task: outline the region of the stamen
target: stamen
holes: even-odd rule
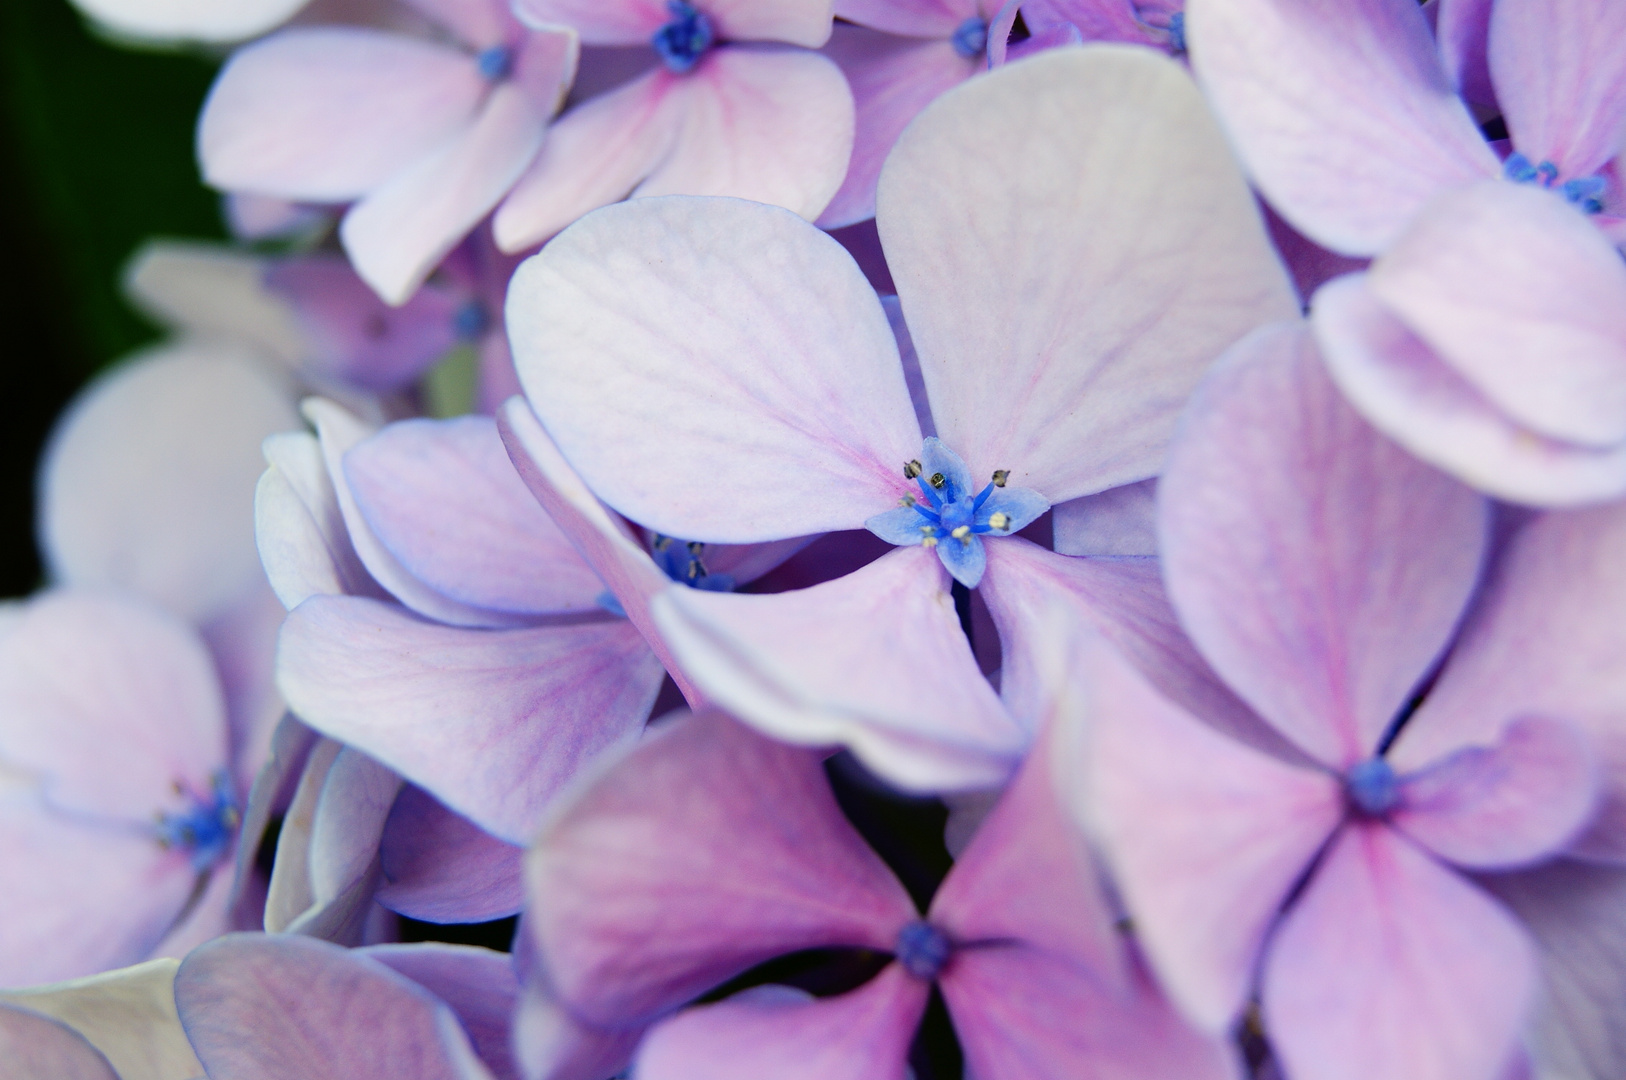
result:
[[[1363,816],[1374,817],[1382,816],[1394,808],[1400,800],[1399,781],[1391,765],[1381,757],[1374,757],[1359,763],[1350,769],[1345,778],[1346,793],[1353,809]]]
[[[988,39],[988,22],[978,16],[971,16],[961,23],[953,33],[951,41],[956,53],[963,58],[971,59],[981,56],[986,51]]]
[[[485,49],[476,55],[476,66],[481,77],[491,82],[496,82],[508,77],[512,69],[513,55],[509,48],[500,45]]]
[[[908,973],[919,979],[928,980],[936,978],[951,958],[954,950],[954,944],[943,931],[926,921],[917,919],[906,924],[899,932],[895,946],[895,956]]]
[[[200,796],[187,790],[178,780],[172,788],[192,805],[178,815],[159,811],[155,816],[154,840],[161,849],[167,851],[177,849],[190,852],[192,868],[198,872],[206,871],[222,858],[230,847],[242,818],[233,798],[229,778],[222,770],[214,775],[209,796]]]
[[[686,73],[693,69],[716,39],[710,19],[701,11],[685,0],[668,0],[667,7],[673,18],[652,37],[652,46],[668,69],[677,74]]]
[[[903,468],[903,473],[906,479],[915,479],[921,475],[923,471],[922,463],[918,459],[907,462]]]
[[[665,551],[671,543],[671,538],[660,534],[655,534],[651,542],[652,549],[658,552]]]
[[[474,300],[470,300],[458,308],[453,317],[453,328],[458,337],[463,340],[472,340],[483,335],[490,326],[490,318],[482,304]]]
[[[1009,470],[1003,469],[993,471],[991,483],[998,488],[1004,488],[1007,483],[1009,475]]]
[[[952,537],[961,541],[962,544],[969,543],[969,538],[971,534],[971,527],[967,525],[962,525],[953,529],[951,533]]]
[[[989,517],[989,525],[994,529],[1001,531],[1008,531],[1011,521],[1008,515],[1002,512],[996,512]]]
[[[946,478],[942,472],[934,472],[929,479],[931,487],[939,490],[943,489],[946,483]]]
[[[917,506],[917,501],[912,494],[906,493],[899,498],[899,506],[908,508]]]

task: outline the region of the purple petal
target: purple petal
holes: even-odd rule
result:
[[[303,852],[312,903],[284,928],[289,931],[350,945],[359,944],[365,937],[365,921],[373,910],[372,899],[380,880],[380,841],[387,817],[402,785],[400,777],[354,748],[344,747],[320,776],[320,789],[313,807],[308,844]]]
[[[800,591],[767,595],[719,594],[673,586],[654,602],[655,618],[681,666],[710,698],[773,737],[805,745],[847,744],[872,769],[905,788],[931,791],[984,787],[1003,781],[1030,741],[1032,730],[1007,712],[981,674],[955,614],[946,576],[930,548],[902,548],[843,578]]]
[[[270,932],[283,932],[316,903],[310,876],[310,848],[317,806],[327,774],[343,749],[342,744],[319,736],[305,756],[298,775],[298,782],[287,805],[282,826],[277,837],[273,871],[265,899],[263,925]]]
[[[1587,732],[1602,770],[1603,798],[1595,824],[1580,839],[1580,851],[1617,862],[1626,861],[1626,735],[1619,721],[1626,712],[1626,672],[1619,663],[1626,629],[1614,615],[1626,597],[1626,569],[1619,556],[1626,539],[1626,508],[1617,505],[1590,510],[1551,512],[1537,517],[1517,533],[1498,564],[1444,671],[1397,741],[1392,755],[1397,767],[1414,770],[1464,745],[1493,745],[1505,723],[1520,717],[1548,717],[1577,724]]]
[[[966,1060],[968,1074],[983,1080],[1072,1080],[1082,1074],[1102,1080],[1132,1080],[1149,1077],[1178,1077],[1182,1080],[1240,1080],[1242,1073],[1236,1054],[1224,1037],[1205,1035],[1188,1026],[1170,1006],[1144,971],[1135,969],[1132,986],[1120,989],[1103,986],[1090,973],[1040,950],[1018,945],[966,951],[957,957],[940,981]]]
[[[389,304],[403,304],[451,249],[502,200],[531,162],[542,142],[546,116],[518,86],[505,84],[494,89],[471,125],[376,188],[350,209],[340,225],[340,239],[358,274]]]
[[[1495,746],[1466,748],[1401,781],[1401,806],[1390,818],[1393,825],[1441,858],[1472,868],[1510,868],[1536,861],[1566,845],[1591,818],[1599,792],[1598,772],[1583,732],[1561,721],[1528,717],[1511,723]]]
[[[387,595],[371,578],[352,545],[318,439],[303,431],[270,436],[262,446],[269,466],[256,488],[254,509],[257,546],[270,584],[285,607],[291,609],[313,595]]]
[[[825,0],[707,0],[706,11],[713,21],[719,36],[725,41],[774,41],[814,48],[822,46],[830,35],[832,15],[830,3]]]
[[[1534,162],[1546,160],[1558,164],[1563,178],[1591,176],[1615,158],[1626,143],[1626,61],[1620,46],[1626,39],[1626,10],[1608,0],[1588,0],[1578,3],[1555,3],[1550,0],[1497,0],[1490,15],[1489,66],[1514,147]]]
[[[453,1011],[422,987],[363,954],[305,937],[235,934],[198,948],[184,961],[174,984],[180,1015],[198,1055],[210,1075],[245,1080],[298,1077],[302,1080],[345,1080],[373,1076],[404,1080],[485,1080],[490,1074],[480,1065]]]
[[[1187,31],[1194,68],[1259,188],[1282,215],[1309,238],[1342,255],[1372,255],[1388,246],[1429,198],[1443,190],[1499,174],[1500,166],[1440,66],[1434,42],[1419,6],[1410,0],[1198,0],[1189,5]]]
[[[264,467],[259,445],[267,435],[299,427],[288,386],[239,345],[197,342],[159,347],[97,379],[58,421],[40,470],[40,537],[54,580],[69,585],[110,586],[139,593],[194,621],[206,622],[263,578],[253,541],[251,508],[255,486]]]
[[[498,0],[405,0],[408,4],[442,27],[450,31],[462,42],[478,50],[501,45],[518,30],[505,5]]]
[[[898,882],[840,814],[820,766],[820,754],[771,742],[718,713],[669,720],[572,798],[547,824],[527,863],[528,923],[560,1000],[586,1022],[622,1028],[647,1021],[763,960],[804,948],[841,945],[887,950],[915,909]]]
[[[1441,60],[1445,73],[1464,99],[1471,104],[1494,109],[1497,105],[1488,62],[1488,37],[1494,0],[1437,0],[1435,11],[1437,18],[1436,34]]]
[[[874,217],[876,189],[883,163],[906,125],[936,97],[980,71],[980,59],[961,56],[948,38],[954,28],[932,38],[900,37],[859,26],[837,24],[825,53],[841,68],[851,87],[856,109],[856,121],[853,150],[842,185],[818,220],[822,228],[837,228]]]
[[[596,611],[603,584],[519,479],[491,418],[471,416],[442,421],[419,419],[393,424],[345,453],[344,469],[359,510],[373,533],[409,573],[446,597],[477,607],[526,615]]]
[[[569,26],[579,34],[583,43],[595,45],[647,45],[653,34],[671,18],[662,0],[515,0],[514,13],[526,26],[557,25]]]
[[[1059,50],[957,87],[924,112],[900,140],[880,181],[878,225],[920,361],[939,436],[964,458],[977,478],[1008,468],[1011,486],[1035,488],[1054,504],[1146,477],[1159,470],[1179,409],[1203,372],[1223,349],[1260,322],[1293,317],[1299,308],[1262,228],[1257,207],[1203,101],[1179,65],[1146,49]]]
[[[626,515],[667,535],[699,541],[753,542],[855,527],[871,514],[893,504],[905,488],[902,465],[920,454],[920,436],[886,316],[861,273],[838,244],[784,210],[732,200],[686,199],[636,200],[604,209],[562,235],[517,271],[509,292],[508,326],[521,379],[543,425],[590,488]]]
[[[1263,1016],[1286,1074],[1311,1080],[1356,1080],[1377,1076],[1489,1077],[1497,1075],[1514,1051],[1521,1024],[1531,1003],[1536,961],[1530,941],[1503,907],[1383,825],[1350,824],[1337,836],[1302,895],[1277,930],[1263,970]]]
[[[1486,180],[1433,202],[1393,247],[1375,262],[1365,280],[1371,295],[1511,419],[1546,437],[1601,449],[1626,441],[1626,269],[1613,245],[1561,198],[1534,186]]]
[[[653,704],[663,673],[635,628],[620,620],[490,631],[445,627],[419,620],[391,606],[359,598],[317,596],[289,615],[279,645],[279,685],[293,710],[313,727],[368,752],[496,836],[516,844],[528,840],[553,793],[592,757],[637,733]]]
[[[1335,777],[1285,764],[1214,732],[1160,696],[1105,643],[1096,642],[1085,655],[1089,776],[1076,781],[1136,926],[1137,935],[1173,1002],[1201,1029],[1218,1034],[1225,1030],[1241,1009],[1249,993],[1261,944],[1282,902],[1343,816],[1343,792]]]
[[[81,1035],[65,1024],[32,1011],[0,1004],[0,1058],[6,1061],[7,1075],[15,1080],[119,1080],[118,1075],[102,1054]]]
[[[419,984],[452,1009],[461,1023],[477,1055],[499,1080],[518,1080],[519,1073],[513,1061],[510,1046],[510,1027],[520,989],[510,956],[487,948],[431,943],[372,946],[360,952]]]
[[[976,0],[835,0],[834,13],[839,18],[894,35],[918,38],[948,38],[966,19],[982,13]]]
[[[1155,477],[1146,480],[1116,487],[1053,507],[1054,550],[1061,554],[1075,556],[1153,556],[1157,554],[1156,545]]]
[[[1487,504],[1481,497],[1411,457],[1370,428],[1345,402],[1324,371],[1303,323],[1264,328],[1231,351],[1194,399],[1159,487],[1159,525],[1168,590],[1186,630],[1216,671],[1265,719],[1313,757],[1340,770],[1366,758],[1447,643],[1474,587],[1486,541]]]
[[[411,918],[438,923],[474,923],[516,914],[523,904],[522,849],[497,839],[443,806],[425,791],[409,784],[397,798],[385,826],[381,844],[382,868],[386,882],[377,891],[377,902]]]
[[[891,964],[863,986],[838,996],[807,1001],[795,995],[759,995],[752,991],[717,1003],[685,1010],[655,1026],[643,1040],[634,1064],[638,1075],[646,1080],[746,1080],[767,1076],[782,1080],[823,1080],[834,1077],[871,1077],[880,1080],[905,1080],[910,1043],[926,1007],[929,984],[909,976],[899,964]]]
[[[1538,505],[1570,505],[1613,498],[1626,491],[1626,445],[1597,449],[1545,438],[1514,422],[1440,358],[1372,297],[1364,275],[1352,275],[1332,281],[1317,293],[1312,308],[1312,326],[1329,371],[1351,403],[1376,427],[1420,458],[1446,470],[1480,490],[1507,500]]]
[[[428,154],[472,121],[487,86],[470,54],[400,35],[361,27],[322,26],[286,30],[235,52],[216,80],[198,123],[198,155],[208,184],[224,189],[321,202],[342,202],[366,194]]]
[[[643,1033],[640,1027],[612,1031],[595,1028],[581,1023],[557,1003],[544,986],[533,980],[523,990],[513,1022],[513,1052],[525,1076],[542,1080],[601,1080],[624,1072]]]
[[[267,259],[214,243],[150,240],[131,256],[123,271],[122,290],[131,303],[156,322],[181,334],[196,334],[237,340],[291,366],[297,366],[310,346],[293,310],[265,286]]]

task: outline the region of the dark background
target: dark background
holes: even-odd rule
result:
[[[98,39],[66,0],[3,0],[0,4],[0,254],[5,269],[0,275],[0,597],[25,594],[42,584],[39,557],[33,538],[34,476],[39,450],[57,414],[78,388],[101,368],[161,335],[124,302],[117,286],[123,261],[149,236],[224,237],[217,197],[199,182],[193,151],[193,126],[218,61],[204,52],[176,53],[115,47]]]

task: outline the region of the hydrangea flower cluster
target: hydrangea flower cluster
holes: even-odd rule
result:
[[[1626,1068],[1626,5],[1614,0],[448,0],[74,1],[120,35],[231,46],[198,120],[197,159],[242,243],[230,248],[155,242],[132,259],[126,292],[172,335],[93,385],[59,422],[40,476],[49,588],[0,612],[0,1057],[24,1080],[758,1080],[1620,1080]]]

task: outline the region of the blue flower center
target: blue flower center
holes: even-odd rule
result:
[[[1601,175],[1568,179],[1558,185],[1559,167],[1548,159],[1533,164],[1527,156],[1514,152],[1504,163],[1504,176],[1513,182],[1533,184],[1556,191],[1568,202],[1587,214],[1597,214],[1603,210],[1602,197],[1607,188],[1607,180]]]
[[[988,22],[979,16],[971,16],[964,21],[955,29],[950,41],[959,56],[969,59],[979,57],[986,51],[988,40]]]
[[[652,39],[652,46],[670,71],[680,74],[691,71],[716,40],[711,21],[703,12],[685,0],[668,0],[667,7],[673,18],[656,32]]]
[[[210,794],[201,796],[178,785],[176,790],[186,796],[189,806],[178,814],[159,812],[154,829],[156,841],[164,850],[180,850],[190,853],[192,869],[200,873],[210,868],[224,857],[231,845],[241,821],[240,810],[232,794],[230,781],[224,772],[217,772],[213,777]]]
[[[453,317],[453,328],[458,337],[463,340],[472,340],[484,334],[491,324],[490,317],[483,304],[476,300],[469,300],[458,308]]]
[[[1400,798],[1399,781],[1392,767],[1382,757],[1373,757],[1354,765],[1345,776],[1345,788],[1350,804],[1359,814],[1370,817],[1379,817],[1391,811],[1398,803]]]
[[[1186,53],[1187,49],[1184,21],[1185,17],[1183,11],[1171,14],[1167,28],[1169,36],[1168,47],[1171,54],[1178,55]]]
[[[700,542],[679,540],[655,533],[650,544],[652,556],[656,564],[669,579],[687,587],[716,592],[733,592],[736,583],[732,575],[724,573],[713,573],[707,568],[704,559],[706,545]],[[606,590],[595,599],[599,606],[617,616],[626,618],[626,611],[611,591]]]
[[[917,919],[908,923],[899,931],[894,949],[897,959],[909,974],[923,980],[934,979],[946,964],[954,951],[953,943],[943,931],[926,921]]]
[[[505,46],[491,46],[476,55],[476,64],[479,74],[488,81],[497,82],[507,77],[511,73],[513,58],[512,50]]]

